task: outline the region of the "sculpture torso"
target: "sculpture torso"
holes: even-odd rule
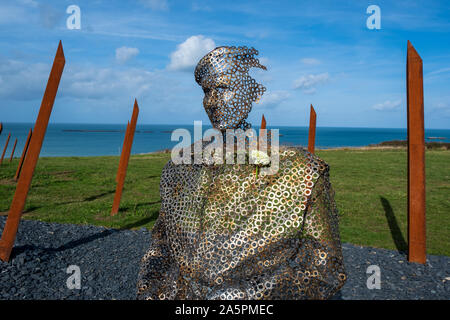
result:
[[[307,298],[322,299],[330,297],[346,282],[338,230],[338,218],[328,174],[328,166],[317,157],[302,149],[292,148],[279,148],[279,170],[273,174],[262,173],[257,177],[255,164],[218,165],[212,164],[176,165],[170,160],[163,170],[160,187],[161,210],[152,232],[152,242],[150,248],[143,258],[138,284],[138,299],[298,299]],[[204,56],[195,69],[195,79],[205,92],[204,107],[214,127],[221,130],[241,128],[246,130],[250,125],[245,121],[252,106],[266,90],[248,75],[250,66],[265,69],[254,56],[259,53],[254,49],[243,47],[219,47]]]
[[[155,299],[277,299],[326,298],[339,289],[345,281],[337,223],[337,214],[328,178],[328,166],[318,158],[301,149],[291,148],[280,148],[280,168],[276,175],[261,175],[256,178],[254,165],[174,165],[170,160],[163,170],[160,188],[162,203],[160,215],[154,229],[152,247],[143,259],[143,268],[146,272],[140,274],[139,297]]]

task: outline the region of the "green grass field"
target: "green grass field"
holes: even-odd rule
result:
[[[152,228],[160,207],[159,184],[161,170],[171,154],[156,154],[131,156],[121,206],[120,213],[114,217],[109,217],[115,190],[115,178],[119,157],[83,157],[41,158],[38,163],[24,213],[23,218],[51,222],[100,225],[118,228]],[[317,153],[331,166],[331,180],[336,193],[335,198],[339,209],[340,219],[340,229],[342,241],[362,245],[405,250],[407,238],[406,167],[406,149],[388,149],[386,150],[322,150]],[[426,154],[427,196],[427,248],[429,254],[445,255],[450,256],[450,220],[448,219],[450,210],[449,194],[450,188],[450,151],[442,150],[428,150]],[[6,215],[15,190],[14,174],[19,160],[14,159],[11,164],[6,160],[0,168],[0,213]]]

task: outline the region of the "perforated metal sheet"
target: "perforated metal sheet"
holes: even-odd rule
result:
[[[346,280],[338,227],[338,219],[333,190],[330,184],[328,166],[316,156],[302,149],[281,147],[279,153],[279,170],[274,174],[261,174],[256,177],[255,164],[218,164],[207,162],[191,165],[176,165],[170,160],[163,169],[160,186],[161,210],[152,232],[152,241],[149,249],[143,258],[138,283],[138,299],[326,299],[340,289]],[[266,89],[248,76],[248,69],[252,66],[264,68],[254,57],[258,52],[254,49],[227,47],[219,47],[200,60],[195,72],[196,81],[201,85],[205,93],[204,105],[214,127],[221,130],[250,127],[245,121],[251,109],[252,102],[257,101]]]
[[[280,148],[280,169],[276,175],[260,175],[257,179],[253,165],[174,165],[170,160],[163,170],[160,188],[162,203],[160,214],[153,231],[151,247],[142,260],[138,289],[138,298],[144,299],[299,299],[303,298],[324,299],[335,293],[344,283],[346,277],[342,261],[337,212],[329,179],[328,166],[318,158],[302,150],[291,148]]]
[[[195,70],[195,80],[202,88],[205,94],[203,104],[211,122],[214,127],[221,130],[239,128],[246,129],[250,126],[245,120],[251,110],[253,102],[257,102],[265,91],[265,87],[257,83],[248,73],[251,67],[266,69],[255,56],[259,54],[255,48],[239,47],[218,47],[203,57],[198,64]]]

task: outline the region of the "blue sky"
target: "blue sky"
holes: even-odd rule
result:
[[[195,82],[193,72],[196,62],[212,48],[223,45],[246,45],[258,49],[261,62],[268,67],[268,71],[254,70],[251,75],[268,89],[260,104],[255,104],[249,120],[258,125],[263,112],[270,125],[308,126],[309,105],[313,103],[318,115],[317,126],[406,128],[406,104],[405,71],[407,39],[411,41],[424,61],[425,123],[427,128],[450,128],[450,1],[290,1],[182,1],[166,0],[94,1],[57,0],[51,1],[27,0],[0,0],[0,122],[31,122],[35,120],[58,42],[62,39],[66,60],[65,68],[51,118],[51,122],[104,123],[125,123],[131,116],[133,100],[137,98],[141,109],[139,124],[192,124],[194,120],[209,121],[202,106],[203,91]],[[366,26],[368,5],[378,5],[381,10],[381,30],[369,30]],[[66,25],[68,5],[78,5],[81,11],[81,30],[69,30]]]

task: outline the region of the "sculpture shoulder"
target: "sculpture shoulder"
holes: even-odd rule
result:
[[[281,146],[279,149],[279,161],[280,168],[284,168],[292,166],[305,166],[311,170],[318,173],[320,175],[329,172],[329,165],[317,155],[309,153],[306,149],[299,147]],[[186,165],[184,164],[180,165],[174,164],[172,160],[169,160],[164,167],[162,173],[162,178],[169,176],[178,176],[191,175],[199,172],[202,167],[209,167],[211,166],[203,164],[199,165]]]
[[[161,176],[160,185],[160,194],[162,197],[167,194],[170,193],[175,189],[183,188],[194,189],[197,184],[198,184],[204,165],[190,164],[176,164],[170,159],[163,168]]]
[[[173,175],[178,173],[181,174],[191,174],[197,171],[201,168],[202,165],[190,164],[175,164],[172,160],[168,160],[168,161],[164,166],[162,170],[162,173],[161,178],[168,175]]]
[[[325,161],[315,154],[312,154],[305,149],[300,147],[281,146],[279,152],[280,167],[282,167],[285,162],[294,166],[305,166],[316,172],[320,175],[324,174],[328,174],[329,170],[329,165]]]

